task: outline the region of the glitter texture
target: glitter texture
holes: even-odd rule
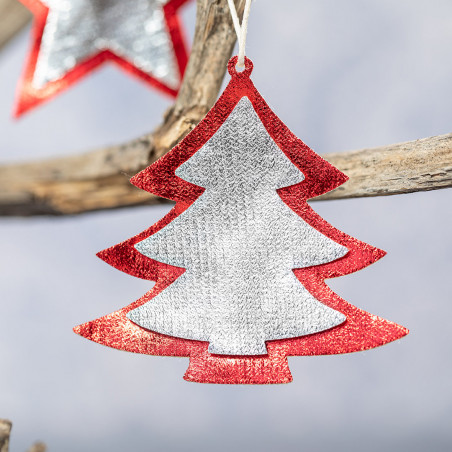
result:
[[[17,107],[17,115],[47,99],[68,86],[106,60],[115,61],[128,71],[135,74],[166,93],[173,95],[177,93],[187,61],[187,56],[176,13],[177,9],[187,0],[21,0],[35,15],[35,21],[33,46],[20,89]]]
[[[231,81],[218,101],[199,125],[165,156],[132,178],[132,183],[142,189],[176,201],[176,205],[165,217],[141,234],[99,253],[99,257],[116,268],[129,274],[157,282],[151,291],[127,307],[101,318],[76,327],[77,333],[96,342],[123,350],[154,355],[190,357],[190,364],[184,378],[190,381],[210,383],[249,384],[286,383],[292,380],[286,356],[335,354],[359,351],[382,345],[402,337],[408,333],[405,328],[356,308],[342,299],[326,285],[325,279],[345,275],[364,268],[382,257],[385,253],[334,228],[313,211],[305,201],[338,187],[347,180],[346,176],[316,154],[300,140],[294,136],[269,108],[250,80],[252,62],[246,58],[246,70],[238,74],[235,69],[236,56],[229,63]],[[181,167],[181,175],[187,176],[190,172],[182,166],[216,134],[244,96],[248,99],[271,139],[305,177],[299,183],[277,189],[280,199],[309,226],[325,237],[349,251],[334,260],[328,259],[319,264],[293,269],[294,275],[315,300],[345,316],[345,322],[326,330],[297,337],[266,341],[267,355],[255,356],[218,355],[209,353],[207,341],[184,339],[166,335],[143,328],[129,320],[127,316],[130,312],[145,305],[164,292],[184,274],[185,268],[157,261],[139,252],[134,246],[149,239],[182,215],[193,209],[208,190],[179,177],[177,168]],[[192,177],[200,177],[199,172],[193,171]],[[297,256],[295,247],[290,256]],[[271,266],[273,261],[267,260],[267,265]]]
[[[333,261],[345,255],[349,250],[320,233],[305,222],[285,204],[277,194],[276,189],[296,184],[303,180],[303,175],[276,145],[262,124],[248,98],[244,96],[212,138],[192,157],[177,169],[175,174],[185,180],[205,188],[205,192],[185,211],[164,228],[135,246],[138,251],[152,259],[186,269],[185,273],[166,289],[149,302],[131,312],[127,317],[142,327],[171,336],[208,341],[210,354],[255,355],[267,354],[265,341],[306,335],[328,329],[345,321],[345,316],[317,301],[298,281],[292,270]]]

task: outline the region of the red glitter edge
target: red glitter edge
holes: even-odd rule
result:
[[[140,278],[156,281],[154,288],[134,303],[118,311],[74,328],[76,333],[101,344],[127,351],[153,355],[190,357],[190,365],[183,379],[202,383],[251,384],[286,383],[292,380],[286,356],[301,356],[349,353],[377,347],[405,336],[409,332],[406,328],[361,310],[342,299],[326,285],[325,279],[349,274],[366,267],[384,256],[385,252],[358,240],[333,227],[312,210],[306,200],[336,188],[347,180],[346,176],[318,155],[293,134],[270,109],[249,78],[253,65],[247,58],[247,69],[240,73],[235,72],[236,56],[229,61],[230,82],[218,101],[201,122],[175,147],[156,162],[133,177],[130,181],[141,189],[175,201],[176,205],[166,216],[146,230],[134,237],[98,253],[99,257],[117,269]],[[156,296],[183,273],[184,269],[169,266],[150,259],[136,251],[134,245],[163,228],[193,203],[205,190],[175,176],[175,170],[205,144],[215,133],[243,96],[248,97],[268,132],[280,148],[305,175],[305,179],[298,184],[278,190],[283,201],[309,224],[328,237],[349,249],[347,255],[333,262],[308,268],[294,269],[297,279],[320,301],[348,317],[344,323],[328,330],[306,336],[267,342],[268,356],[220,356],[207,353],[208,343],[166,336],[142,328],[127,319],[126,314]]]

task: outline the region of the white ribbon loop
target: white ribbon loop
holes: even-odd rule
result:
[[[237,67],[240,68],[245,68],[245,52],[246,42],[248,23],[249,13],[250,15],[251,0],[246,0],[242,22],[241,26],[240,24],[236,8],[233,0],[228,0],[228,2],[233,22],[237,37],[239,48]]]

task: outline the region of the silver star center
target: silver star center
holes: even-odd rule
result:
[[[77,65],[104,50],[109,50],[174,90],[179,86],[180,76],[171,39],[167,29],[163,9],[168,0],[41,0],[49,9],[33,80],[33,87],[40,89],[49,82],[58,80]]]

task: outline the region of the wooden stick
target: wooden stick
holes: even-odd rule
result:
[[[138,189],[129,183],[129,178],[149,163],[149,154],[152,162],[160,155],[150,135],[123,146],[109,148],[82,155],[39,162],[0,167],[0,215],[9,216],[50,215],[66,215],[106,209],[168,202]],[[350,177],[349,181],[333,191],[316,199],[336,199],[391,195],[452,187],[452,134],[370,149],[325,155],[326,159]]]
[[[9,421],[4,419],[0,419],[0,452],[8,452],[9,450],[9,442],[12,425],[13,424]]]
[[[349,181],[331,192],[316,199],[334,199],[379,196],[391,195],[433,190],[452,187],[452,133],[439,136],[369,149],[340,153],[329,154],[324,157],[350,177]]]
[[[29,452],[46,452],[47,450],[47,448],[45,444],[41,442],[36,442],[26,451]]]
[[[0,50],[19,32],[20,32],[31,19],[32,15],[29,10],[22,5],[18,0],[0,0]]]

